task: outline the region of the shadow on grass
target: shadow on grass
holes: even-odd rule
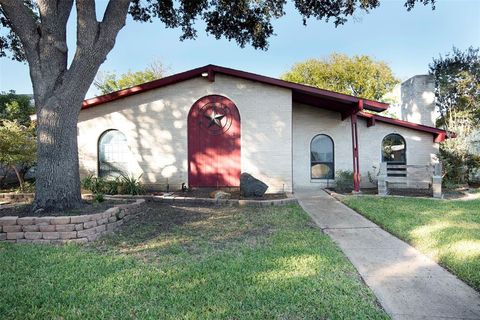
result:
[[[306,214],[298,207],[253,209],[249,208],[182,207],[154,206],[126,224],[120,233],[86,248],[73,246],[59,247],[45,247],[0,245],[0,267],[3,271],[0,275],[0,314],[5,318],[166,318],[174,319],[189,318],[213,319],[224,318],[253,319],[276,318],[301,319],[338,318],[387,318],[377,305],[374,297],[358,278],[355,270],[332,242],[312,226]]]
[[[461,201],[457,200],[442,201],[425,199],[364,197],[349,197],[343,201],[362,214],[388,231],[410,243],[418,249],[444,266],[477,290],[480,290],[480,200]]]

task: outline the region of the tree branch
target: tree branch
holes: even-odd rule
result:
[[[83,90],[87,91],[95,76],[100,66],[106,58],[107,54],[111,51],[114,46],[118,33],[125,24],[129,6],[131,1],[129,0],[110,0],[108,4],[101,22],[96,21],[95,1],[91,0],[77,0],[77,7],[78,15],[77,26],[79,34],[78,39],[83,38],[87,40],[77,41],[77,47],[74,58],[65,78],[65,83],[67,88],[73,88],[76,90]],[[76,86],[70,85],[75,82]]]
[[[38,30],[38,25],[34,15],[32,13],[21,1],[15,0],[0,0],[0,6],[6,18],[9,20],[11,28],[20,39],[22,43],[28,61],[30,65],[38,64],[39,58],[39,53],[37,49],[40,38]]]
[[[98,31],[98,22],[96,18],[95,0],[76,0],[77,18],[77,46],[86,47],[92,47],[95,42]]]

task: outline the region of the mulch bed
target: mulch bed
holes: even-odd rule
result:
[[[434,192],[430,189],[419,189],[397,188],[399,189],[393,188],[389,188],[389,195],[399,196],[416,197],[432,197]],[[368,188],[366,189],[361,189],[361,194],[366,195],[378,195],[378,188]],[[333,191],[339,194],[346,195],[351,195],[351,192],[345,192],[339,191],[334,188],[329,188],[329,190]]]
[[[109,201],[109,200],[99,203],[94,203],[91,201],[84,200],[80,207],[64,211],[44,212],[33,212],[33,204],[14,204],[0,205],[0,217],[8,216],[29,217],[57,216],[71,216],[93,214],[97,213],[102,212],[116,205],[121,204],[133,202],[134,201],[127,200]]]
[[[210,193],[217,190],[221,190],[227,192],[231,194],[231,199],[252,200],[269,200],[282,199],[286,199],[287,197],[285,193],[280,193],[266,194],[261,197],[247,198],[240,195],[240,190],[236,189],[205,189],[197,189],[185,191],[186,192],[180,191],[176,191],[171,193],[170,195],[178,197],[182,197],[205,198],[211,198]],[[154,195],[168,195],[165,193],[158,193]]]

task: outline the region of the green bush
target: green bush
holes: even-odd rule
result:
[[[476,171],[480,168],[480,156],[469,153],[464,153],[458,152],[444,148],[440,148],[440,151],[438,155],[443,167],[443,185],[447,188],[451,188],[460,185],[469,184],[471,179]]]
[[[140,182],[141,175],[137,178],[123,174],[122,174],[120,182],[121,182],[122,193],[125,194],[134,195],[138,195],[143,193],[143,188]]]
[[[138,195],[143,193],[143,188],[139,180],[141,176],[137,178],[123,174],[121,176],[114,179],[108,179],[92,175],[88,176],[81,181],[82,188],[83,188],[91,192],[95,195],[105,195],[103,194],[112,195],[121,194]]]
[[[336,190],[340,192],[351,192],[353,189],[353,178],[354,176],[352,171],[346,170],[337,170],[336,173],[335,181],[336,185]]]

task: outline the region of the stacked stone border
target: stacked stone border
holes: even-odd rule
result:
[[[53,244],[78,243],[86,243],[95,240],[101,236],[112,232],[141,210],[141,205],[146,201],[143,199],[136,199],[135,203],[119,204],[103,212],[93,214],[73,216],[39,217],[20,217],[12,216],[0,217],[0,241],[4,241],[16,243]]]
[[[203,205],[222,205],[231,206],[235,205],[242,206],[279,206],[298,203],[297,199],[289,195],[283,199],[260,200],[240,199],[224,199],[202,198],[190,197],[168,196],[141,195],[137,196],[118,195],[113,196],[109,196],[106,198],[117,199],[144,199],[148,201],[158,202],[163,203],[167,203]]]

